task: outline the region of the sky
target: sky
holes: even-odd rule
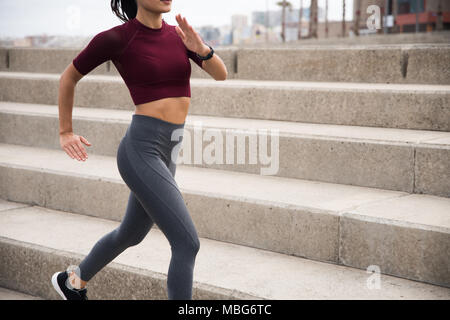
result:
[[[95,34],[106,29],[122,23],[112,12],[110,8],[110,0],[0,0],[0,37],[20,37],[28,35],[75,35],[86,36]],[[276,4],[279,0],[173,0],[170,12],[162,14],[168,24],[177,25],[174,15],[181,13],[194,28],[205,25],[220,26],[231,24],[231,14],[243,14],[248,16],[248,23],[251,24],[251,11],[281,10]],[[342,0],[329,0],[329,20],[342,20]],[[347,0],[346,20],[351,20],[353,1]],[[290,0],[295,10],[299,8],[300,0]],[[325,7],[325,0],[319,0],[319,6]],[[304,6],[309,6],[310,0],[303,0]]]

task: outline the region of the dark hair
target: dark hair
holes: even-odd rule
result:
[[[135,18],[137,14],[137,7],[136,0],[111,0],[111,8],[115,15],[124,22],[126,22],[131,19]]]

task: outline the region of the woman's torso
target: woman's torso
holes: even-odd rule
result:
[[[171,97],[136,105],[135,113],[154,117],[170,122],[180,124],[185,122],[185,119],[188,113],[188,109],[190,104],[190,97]]]
[[[80,73],[86,74],[105,61],[111,60],[121,76],[129,90],[136,109],[134,113],[159,118],[168,122],[183,123],[187,115],[190,102],[190,82],[191,68],[189,58],[202,67],[202,61],[191,51],[187,49],[175,30],[175,26],[168,25],[164,20],[161,29],[153,29],[144,25],[135,18],[123,24],[104,31],[96,35],[89,44],[73,61],[74,65]]]
[[[142,69],[134,70],[133,73],[142,78],[141,72],[145,72],[149,73],[153,71],[156,75],[158,86],[161,80],[165,83],[171,79],[177,79],[176,84],[171,82],[167,82],[167,86],[180,86],[179,81],[189,81],[191,70],[188,57],[181,55],[186,49],[173,27],[169,25],[163,20],[162,32],[155,32],[155,30],[150,30],[136,19],[130,21],[141,31],[135,37],[134,43],[129,44],[128,52],[132,51],[136,48],[135,52],[141,52],[136,57],[141,63]],[[175,96],[171,93],[168,97],[158,96],[157,100],[135,104],[136,108],[135,113],[155,117],[170,122],[179,124],[184,123],[187,115],[190,103],[190,87],[188,92],[182,93],[176,89],[179,95],[185,96]],[[147,39],[149,47],[143,47],[142,44]],[[134,47],[136,41],[139,45]]]

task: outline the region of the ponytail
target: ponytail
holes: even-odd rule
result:
[[[137,13],[137,7],[136,0],[111,0],[111,8],[115,15],[124,22],[126,22],[136,17]]]

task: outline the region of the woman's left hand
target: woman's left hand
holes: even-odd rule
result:
[[[179,25],[180,26],[175,26],[176,31],[182,40],[185,46],[190,50],[200,55],[204,56],[208,54],[211,49],[205,44],[200,36],[187,21],[185,17],[181,17],[181,14],[177,14],[175,17]]]

